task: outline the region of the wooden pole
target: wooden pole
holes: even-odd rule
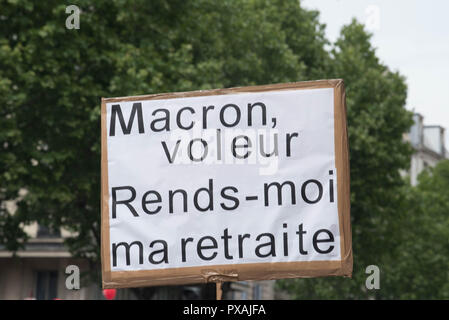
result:
[[[223,294],[222,286],[222,282],[216,282],[216,300],[222,300],[222,292]]]

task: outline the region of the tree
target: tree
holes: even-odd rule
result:
[[[20,227],[35,221],[54,229],[63,227],[73,232],[74,236],[66,241],[73,255],[90,259],[94,265],[98,264],[100,243],[100,97],[107,97],[294,81],[326,77],[331,55],[323,48],[326,43],[323,28],[318,21],[316,12],[304,10],[294,1],[199,0],[195,1],[169,0],[149,1],[139,0],[77,1],[80,11],[80,29],[67,29],[64,24],[68,16],[65,11],[66,6],[59,1],[3,0],[0,4],[0,146],[0,243],[13,251],[19,249],[28,238]],[[18,201],[18,211],[13,215],[8,214],[3,204],[8,200]],[[19,198],[19,190],[26,190],[26,194]]]
[[[420,190],[410,191],[398,173],[409,165],[410,148],[401,138],[412,123],[410,113],[405,110],[406,86],[403,78],[380,62],[362,25],[355,21],[342,29],[340,38],[327,52],[323,25],[318,22],[318,12],[302,9],[297,0],[221,0],[172,1],[117,0],[77,1],[81,10],[80,29],[65,29],[65,6],[58,1],[4,0],[0,2],[0,170],[0,243],[13,252],[28,239],[21,226],[35,221],[53,228],[65,227],[76,235],[66,241],[74,256],[87,258],[96,266],[99,258],[100,182],[100,97],[121,96],[329,78],[343,78],[346,84],[351,168],[351,194],[354,262],[353,280],[337,278],[286,280],[280,284],[297,298],[387,298],[408,297],[448,297],[444,269],[448,221],[443,215],[447,202],[445,196],[426,197],[437,192],[431,185],[436,182],[443,189],[445,180],[432,180],[444,170],[425,176]],[[381,290],[373,293],[365,289],[365,267],[373,263],[381,268]],[[4,204],[9,200],[18,200],[18,210],[13,216],[7,213]],[[425,274],[436,265],[439,275],[434,282],[425,283]],[[423,259],[417,262],[410,257],[424,251]],[[404,281],[401,273],[413,277],[413,281]],[[436,284],[441,285],[434,295],[430,293]],[[425,242],[426,238],[433,239],[434,248]],[[411,232],[405,232],[403,221]],[[413,235],[419,235],[419,243]]]
[[[445,160],[438,163],[436,167],[427,169],[419,177],[419,184],[415,187],[409,187],[407,194],[407,210],[403,211],[396,230],[399,236],[399,241],[392,255],[394,258],[391,262],[391,272],[393,276],[386,284],[386,291],[391,292],[391,297],[405,299],[449,299],[449,215],[449,160]]]
[[[354,263],[353,279],[336,278],[330,279],[304,279],[281,282],[281,287],[291,292],[296,298],[309,299],[337,299],[383,297],[385,290],[372,292],[365,289],[366,267],[373,264],[378,266],[383,274],[390,266],[390,254],[394,250],[398,240],[395,234],[396,221],[400,218],[400,213],[404,208],[404,181],[400,175],[400,170],[407,169],[410,161],[411,147],[403,141],[403,134],[407,132],[412,122],[410,113],[404,108],[406,99],[406,86],[403,78],[380,63],[370,42],[370,36],[364,29],[362,25],[353,20],[351,24],[344,27],[332,50],[333,60],[333,77],[345,79],[347,103],[347,113],[350,155],[351,197],[351,211]]]

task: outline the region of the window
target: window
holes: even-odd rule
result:
[[[38,226],[37,237],[40,238],[59,238],[60,236],[60,231],[58,230],[52,230],[49,228],[43,225],[39,224]]]
[[[254,284],[253,289],[253,299],[256,300],[260,300],[261,298],[261,285],[259,284]]]
[[[38,271],[36,274],[36,300],[49,300],[53,299],[57,297],[57,271]]]

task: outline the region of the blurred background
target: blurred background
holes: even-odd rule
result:
[[[154,0],[62,1],[0,0],[0,299],[215,299],[215,285],[198,285],[121,289],[111,293],[101,291],[100,247],[100,98],[323,79],[343,78],[346,86],[351,174],[351,205],[354,263],[354,278],[326,278],[224,283],[224,299],[449,299],[449,140],[444,128],[449,127],[449,21],[445,16],[449,10],[449,2],[442,0],[387,1],[375,0]],[[81,273],[80,290],[67,290],[67,265],[77,265]],[[376,265],[380,271],[379,289],[370,290],[366,285],[366,267]]]

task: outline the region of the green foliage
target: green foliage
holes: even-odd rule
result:
[[[349,25],[344,27],[332,50],[334,77],[340,77],[345,80],[347,103],[347,114],[350,152],[351,188],[351,211],[354,263],[353,279],[335,278],[302,279],[282,282],[281,287],[293,293],[294,297],[304,299],[347,299],[382,298],[388,295],[387,290],[380,290],[374,293],[365,289],[366,267],[373,264],[379,266],[383,276],[389,266],[391,253],[398,244],[395,235],[395,222],[399,217],[405,201],[404,182],[400,175],[400,170],[408,168],[410,162],[411,150],[410,146],[404,142],[402,137],[412,124],[411,115],[404,107],[406,99],[406,87],[403,78],[380,63],[370,43],[370,35],[364,31],[363,26],[354,21]]]
[[[94,259],[99,258],[100,134],[100,97],[107,97],[294,81],[310,79],[326,67],[330,56],[323,48],[325,41],[322,28],[316,18],[316,13],[302,10],[296,1],[199,0],[195,1],[167,0],[152,1],[140,0],[118,0],[78,1],[77,6],[81,9],[80,29],[67,29],[65,25],[67,4],[56,0],[42,1],[4,1],[0,1],[0,202],[0,242],[11,250],[17,250],[26,238],[20,226],[36,221],[51,228],[64,227],[78,235],[66,242],[74,255]],[[3,204],[8,200],[16,200],[21,189],[29,191],[18,203],[19,208],[14,215],[8,215]]]
[[[398,221],[398,244],[392,255],[394,259],[389,272],[396,278],[389,279],[386,284],[391,296],[407,299],[449,299],[449,203],[449,160],[441,161],[436,167],[423,172],[420,176],[418,186],[407,191],[407,211],[403,213]]]
[[[221,0],[172,1],[117,0],[77,1],[81,13],[79,30],[65,28],[66,4],[59,1],[0,1],[0,201],[17,200],[21,188],[29,191],[18,203],[18,211],[13,215],[6,214],[4,205],[0,206],[0,243],[15,251],[27,239],[20,226],[37,221],[52,228],[65,227],[77,235],[66,241],[73,254],[97,262],[99,249],[100,189],[100,97],[109,97],[331,78],[343,78],[346,84],[351,164],[351,193],[354,263],[353,280],[339,278],[286,280],[279,283],[296,298],[386,298],[447,296],[447,284],[431,295],[432,282],[425,283],[431,261],[441,271],[436,283],[447,279],[443,256],[434,256],[434,252],[447,252],[447,221],[441,213],[446,202],[430,201],[417,191],[410,192],[398,172],[408,167],[411,149],[401,138],[411,124],[411,115],[405,110],[406,88],[403,78],[380,63],[370,43],[370,37],[356,21],[342,29],[340,39],[330,45],[324,36],[324,26],[318,22],[318,12],[302,9],[296,0]],[[376,263],[381,269],[381,290],[374,294],[365,290],[365,267]],[[415,213],[415,207],[425,209],[424,204],[435,205],[432,215],[439,216],[439,225],[432,224],[433,219]],[[424,237],[436,237],[437,247],[415,241],[414,234]],[[414,281],[404,282],[402,274],[409,264],[417,268],[408,275],[415,275]],[[425,251],[428,260],[411,264],[414,252]],[[403,221],[407,221],[413,233],[403,231]],[[423,203],[409,204],[418,199]]]

